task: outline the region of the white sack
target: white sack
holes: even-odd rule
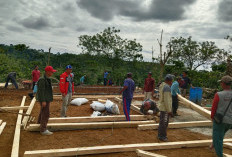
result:
[[[96,117],[101,115],[101,112],[97,111],[94,111],[92,115],[90,116],[92,117]]]
[[[88,99],[84,98],[75,98],[77,99],[73,99],[70,103],[71,105],[75,105],[80,106],[83,104],[87,103],[88,101]]]
[[[107,112],[115,114],[120,114],[120,112],[117,104],[116,104],[109,100],[107,100],[105,104],[106,110]]]
[[[93,110],[98,111],[104,111],[105,109],[105,105],[97,101],[93,101],[92,105],[91,103],[90,105]]]

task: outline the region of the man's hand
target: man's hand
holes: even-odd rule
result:
[[[42,102],[42,107],[46,107],[46,102]]]
[[[62,96],[66,96],[66,94],[64,93],[62,93]]]

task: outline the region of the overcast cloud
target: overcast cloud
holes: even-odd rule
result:
[[[81,49],[77,47],[78,43],[78,37],[81,35],[92,35],[102,31],[108,27],[114,27],[121,30],[119,35],[124,38],[131,40],[135,39],[143,45],[143,56],[146,61],[151,61],[151,48],[154,47],[156,58],[159,53],[157,38],[160,38],[160,33],[162,29],[164,30],[163,41],[164,46],[169,41],[171,37],[178,37],[182,36],[186,38],[190,36],[197,41],[214,41],[218,47],[228,50],[229,44],[224,38],[229,34],[232,35],[232,0],[64,0],[54,0],[50,1],[44,0],[0,0],[0,44],[15,44],[24,43],[32,48],[48,50],[49,47],[52,47],[52,53],[60,52],[81,53]]]

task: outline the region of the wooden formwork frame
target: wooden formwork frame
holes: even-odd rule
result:
[[[207,146],[212,143],[212,140],[198,140],[196,141],[183,141],[177,142],[157,143],[149,143],[139,144],[119,145],[98,146],[96,147],[86,147],[72,148],[62,149],[44,150],[30,151],[26,151],[24,155],[25,157],[48,156],[64,156],[79,155],[94,154],[109,153],[120,152],[131,151],[135,151],[138,149],[143,149],[139,152],[143,152],[145,150],[167,149],[177,148],[181,148],[200,147]],[[197,105],[178,95],[179,100],[183,102],[184,102],[185,106],[192,108],[194,110],[209,119],[210,119],[210,111],[207,110]],[[105,97],[100,97],[101,99],[106,98],[115,98],[116,101],[120,101],[122,100],[114,95],[113,97],[109,96]],[[232,139],[224,139],[224,142],[232,142]],[[201,123],[206,123],[207,125],[211,125],[209,120]],[[94,98],[92,97],[94,99],[99,98],[99,96],[94,96]],[[173,124],[174,128],[178,128],[177,125]],[[151,153],[146,153],[145,151],[145,154],[152,155]],[[184,124],[178,124],[184,126],[186,125]],[[154,153],[153,154],[154,155],[158,155]]]

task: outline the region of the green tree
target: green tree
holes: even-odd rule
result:
[[[209,41],[199,43],[195,41],[193,41],[191,36],[186,39],[182,37],[178,38],[172,38],[168,45],[172,47],[173,54],[172,55],[172,60],[175,61],[180,61],[184,62],[186,67],[190,70],[196,70],[199,66],[206,65],[210,65],[214,63],[217,63],[225,59],[227,52],[222,49],[220,49],[216,46],[214,42],[207,42]]]
[[[120,30],[113,27],[112,28],[108,27],[108,28],[104,29],[104,31],[92,36],[86,35],[81,35],[79,38],[79,45],[81,48],[83,53],[87,53],[93,55],[101,55],[114,60],[112,63],[112,69],[114,70],[116,65],[118,65],[119,61],[122,60],[130,61],[133,60],[142,60],[143,58],[141,54],[138,53],[142,51],[142,46],[141,44],[136,42],[136,39],[133,40],[123,39],[117,34],[121,31]]]

